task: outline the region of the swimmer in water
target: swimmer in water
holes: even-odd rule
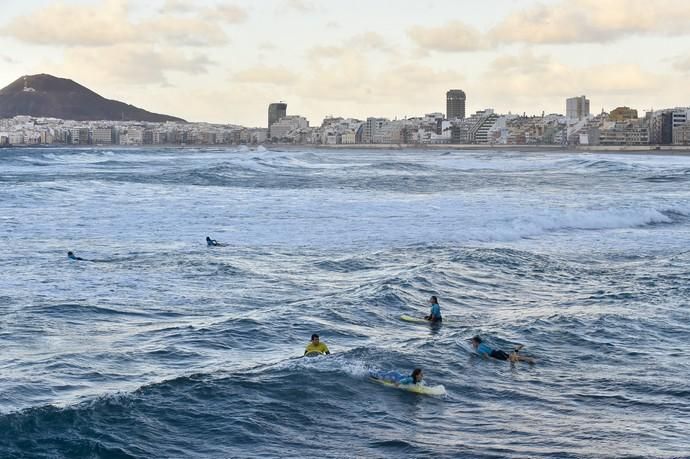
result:
[[[73,260],[82,261],[86,261],[83,258],[75,256],[73,252],[72,251],[68,251],[67,256],[69,259]]]

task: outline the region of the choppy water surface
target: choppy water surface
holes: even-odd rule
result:
[[[0,456],[49,458],[252,457],[682,457],[690,455],[690,191],[690,157],[440,151],[246,150],[136,150],[12,149],[0,151],[0,241],[5,252],[0,260]],[[422,366],[429,384],[444,384],[446,397],[422,396],[373,384],[366,377],[368,369],[407,371]],[[535,366],[482,360],[473,354],[466,340],[479,332],[493,346],[508,349],[517,342],[539,361]],[[447,323],[438,329],[399,321],[400,314],[422,315],[429,295],[437,294]],[[314,331],[334,352],[329,358],[297,359]],[[228,247],[206,248],[206,235],[227,243]],[[68,261],[66,250],[93,261]]]

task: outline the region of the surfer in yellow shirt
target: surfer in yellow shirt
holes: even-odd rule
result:
[[[330,352],[326,344],[320,341],[318,333],[311,336],[311,342],[306,346],[304,354],[305,355],[313,353],[330,354]]]

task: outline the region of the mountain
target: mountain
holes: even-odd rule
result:
[[[69,79],[60,78],[45,74],[23,76],[9,85],[0,90],[0,118],[9,118],[19,115],[27,115],[37,117],[51,117],[63,119],[85,121],[112,120],[162,122],[171,121],[186,122],[179,118],[167,115],[153,113],[122,102],[107,99],[79,84]]]

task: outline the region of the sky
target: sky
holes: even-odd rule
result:
[[[592,113],[628,105],[643,114],[645,110],[690,105],[690,2],[685,0],[351,0],[51,0],[2,0],[0,7],[0,88],[22,76],[43,73],[72,79],[105,97],[189,120],[266,127],[268,103],[282,101],[288,103],[288,114],[305,115],[314,126],[328,116],[401,118],[445,111],[445,92],[450,89],[463,89],[467,95],[467,113],[491,107],[500,113],[565,113],[565,98],[584,95],[590,99]]]

